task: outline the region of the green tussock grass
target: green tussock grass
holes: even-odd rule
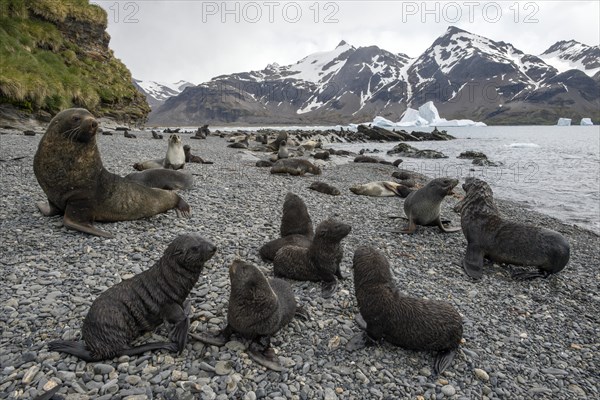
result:
[[[144,119],[150,109],[141,94],[132,85],[130,72],[123,63],[112,55],[112,51],[103,51],[101,55],[94,44],[88,45],[92,50],[82,48],[62,34],[58,27],[68,25],[70,29],[78,24],[94,24],[101,33],[106,27],[106,13],[99,7],[88,4],[87,0],[60,1],[56,0],[0,0],[3,6],[0,10],[0,103],[8,103],[29,111],[45,110],[53,114],[68,107],[83,107],[100,115],[107,114],[119,117],[127,115],[132,119]]]

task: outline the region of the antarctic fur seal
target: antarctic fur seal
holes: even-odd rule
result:
[[[143,171],[151,169],[156,169],[163,168],[163,165],[164,159],[158,159],[154,160],[147,160],[133,164],[133,168],[137,170],[138,171]]]
[[[302,247],[308,247],[314,235],[313,224],[304,201],[298,196],[288,191],[284,200],[282,216],[280,227],[280,238],[269,241],[258,250],[263,260],[273,261],[275,255],[280,248],[286,245],[294,245]]]
[[[194,182],[193,177],[190,173],[160,168],[162,169],[151,169],[140,172],[134,172],[125,176],[125,179],[139,183],[145,186],[168,190],[185,190],[191,188]]]
[[[259,364],[277,371],[283,370],[270,346],[270,337],[291,321],[295,315],[306,316],[302,308],[297,305],[291,286],[283,280],[275,278],[267,279],[257,267],[249,263],[235,259],[229,267],[229,272],[231,287],[227,313],[227,325],[217,337],[211,337],[192,334],[191,336],[205,343],[218,346],[223,346],[234,332],[252,341],[249,350],[250,357]],[[265,339],[265,345],[261,346],[256,342],[261,339]]]
[[[185,161],[187,162],[194,163],[209,164],[213,164],[213,162],[204,160],[200,157],[191,153],[191,147],[188,145],[184,145],[183,147],[185,155]]]
[[[364,184],[351,186],[349,190],[355,194],[360,195],[364,195],[378,197],[388,197],[392,196],[407,197],[411,190],[408,188],[398,183],[390,181],[375,181]]]
[[[441,373],[450,365],[462,338],[463,328],[462,318],[452,305],[442,301],[418,299],[404,296],[394,284],[388,261],[381,251],[371,247],[363,246],[356,249],[353,259],[353,270],[355,293],[360,313],[357,322],[366,324],[365,330],[370,339],[377,341],[382,339],[394,345],[413,350],[426,350],[438,352],[434,365],[435,373]],[[347,349],[352,350],[359,348],[366,342],[365,334],[361,333],[348,342]]]
[[[463,263],[463,267],[467,275],[475,279],[480,279],[483,274],[482,270],[484,257],[498,263],[537,267],[537,271],[513,272],[512,277],[518,280],[527,280],[541,277],[545,278],[564,269],[570,258],[570,246],[566,238],[556,231],[516,222],[506,220],[501,217],[493,201],[493,192],[487,183],[476,178],[468,177],[463,185],[466,195],[454,208],[461,213],[461,224],[462,230],[467,240],[466,254]]]
[[[280,144],[279,146],[278,153],[277,155],[278,159],[284,159],[289,158],[289,154],[287,146],[287,141],[283,140]]]
[[[291,158],[287,159],[283,159],[279,160],[274,164],[270,170],[271,174],[286,173],[293,175],[303,175],[308,172],[315,175],[320,175],[321,171],[319,167],[316,166],[309,161],[305,159],[297,158]]]
[[[146,187],[109,172],[104,168],[96,142],[96,132],[98,125],[92,114],[86,110],[77,108],[62,111],[53,118],[40,142],[34,158],[34,170],[37,180],[48,198],[48,202],[38,202],[37,206],[44,216],[63,214],[63,223],[65,227],[96,235],[110,238],[112,235],[93,226],[93,221],[104,221],[109,222],[139,219],[152,216],[174,208],[179,216],[190,217],[190,206],[176,192]]]
[[[249,145],[248,137],[246,136],[245,138],[240,141],[229,144],[227,147],[232,148],[247,149]]]
[[[337,188],[324,182],[317,181],[312,183],[308,188],[322,193],[336,196],[341,194],[340,190]]]
[[[343,257],[343,248],[340,242],[351,232],[351,226],[332,219],[327,219],[317,226],[314,237],[308,248],[291,245],[287,245],[278,250],[273,261],[275,275],[297,280],[322,281],[322,297],[327,298],[332,296],[338,286],[336,278],[345,279],[341,273],[340,264]]]
[[[408,219],[409,225],[403,230],[393,232],[402,233],[413,233],[416,229],[416,225],[429,226],[438,226],[441,231],[447,233],[460,231],[460,227],[450,228],[446,228],[443,224],[440,218],[440,211],[441,203],[446,195],[450,194],[455,186],[458,184],[458,180],[449,178],[437,178],[430,181],[423,187],[410,193],[404,201],[404,211]]]
[[[218,248],[197,234],[179,235],[167,248],[160,259],[149,269],[117,284],[100,294],[92,304],[81,329],[83,342],[58,340],[48,344],[49,351],[64,352],[78,357],[85,361],[99,361],[122,355],[138,355],[150,350],[162,349],[179,352],[185,347],[189,325],[189,316],[186,312],[186,299],[199,278],[205,264],[215,253]],[[130,348],[130,343],[137,337],[160,326],[165,321],[170,324],[169,342],[150,343]]]
[[[172,134],[169,138],[168,144],[168,148],[164,159],[163,166],[164,168],[176,170],[184,168],[186,160],[185,159],[185,154],[180,136],[176,134]]]
[[[151,131],[153,139],[163,139],[163,135],[159,134],[154,130]]]

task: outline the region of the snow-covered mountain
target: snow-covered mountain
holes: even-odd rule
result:
[[[443,115],[451,119],[472,119],[492,123],[553,123],[568,111],[574,112],[572,118],[591,117],[595,119],[600,116],[599,82],[578,70],[562,71],[536,56],[526,54],[508,43],[495,41],[451,26],[420,57],[411,58],[404,54],[395,54],[375,46],[357,48],[343,41],[330,51],[314,53],[293,64],[283,66],[273,63],[261,70],[219,76],[170,98],[150,115],[150,123],[162,124],[193,125],[203,123],[233,123],[258,124],[275,123],[320,124],[371,121],[376,115],[398,122],[408,107],[417,108],[432,100]]]
[[[600,72],[600,46],[589,46],[573,40],[567,41],[560,41],[551,46],[539,56],[542,59],[548,64],[554,66],[560,73],[570,69],[577,69],[581,70],[591,77]]]
[[[151,81],[144,81],[136,79],[133,79],[134,86],[142,93],[145,95],[149,104],[152,109],[156,109],[161,105],[169,98],[180,94],[185,88],[194,86],[194,84],[183,80],[173,83],[166,83]]]

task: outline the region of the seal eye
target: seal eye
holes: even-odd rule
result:
[[[81,117],[77,116],[73,116],[72,119],[73,122],[79,122],[81,119]]]

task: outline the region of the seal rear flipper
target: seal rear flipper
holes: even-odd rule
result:
[[[447,233],[451,233],[456,232],[462,230],[462,228],[460,227],[455,227],[447,228],[445,227],[443,222],[438,218],[437,221],[437,225],[442,232]]]
[[[189,205],[184,199],[179,196],[178,195],[179,200],[176,206],[175,210],[179,218],[190,218],[191,216],[191,210]]]
[[[61,210],[57,207],[53,205],[50,201],[46,202],[42,201],[40,201],[36,203],[36,205],[39,210],[44,216],[48,216],[48,217],[62,214]]]
[[[258,364],[263,366],[274,371],[280,372],[285,371],[283,367],[279,362],[276,355],[271,347],[268,345],[262,352],[256,349],[250,348],[248,350],[248,354],[250,358]],[[251,343],[251,346],[255,343]]]
[[[336,292],[338,283],[335,277],[333,281],[323,281],[321,285],[322,293],[322,297],[326,299],[332,297],[335,292]]]
[[[551,274],[550,272],[539,269],[536,271],[529,271],[525,270],[512,272],[511,277],[518,281],[525,281],[532,280],[538,278],[548,278]]]
[[[456,353],[456,349],[452,349],[448,350],[439,351],[436,355],[433,368],[436,375],[441,374],[452,362],[454,358]]]
[[[50,400],[63,386],[63,384],[59,384],[53,388],[35,397],[33,400]]]
[[[93,357],[90,352],[86,347],[84,342],[80,341],[71,341],[59,340],[48,343],[48,347],[49,351],[54,351],[61,352],[76,356],[84,361],[88,362],[101,361],[101,359]]]
[[[309,321],[310,319],[310,315],[306,309],[306,308],[300,305],[296,307],[295,314],[294,316],[301,319],[305,321]]]
[[[477,280],[481,279],[483,275],[483,261],[484,255],[479,246],[475,245],[471,243],[468,243],[464,260],[463,261],[463,268],[466,274],[470,277]]]

